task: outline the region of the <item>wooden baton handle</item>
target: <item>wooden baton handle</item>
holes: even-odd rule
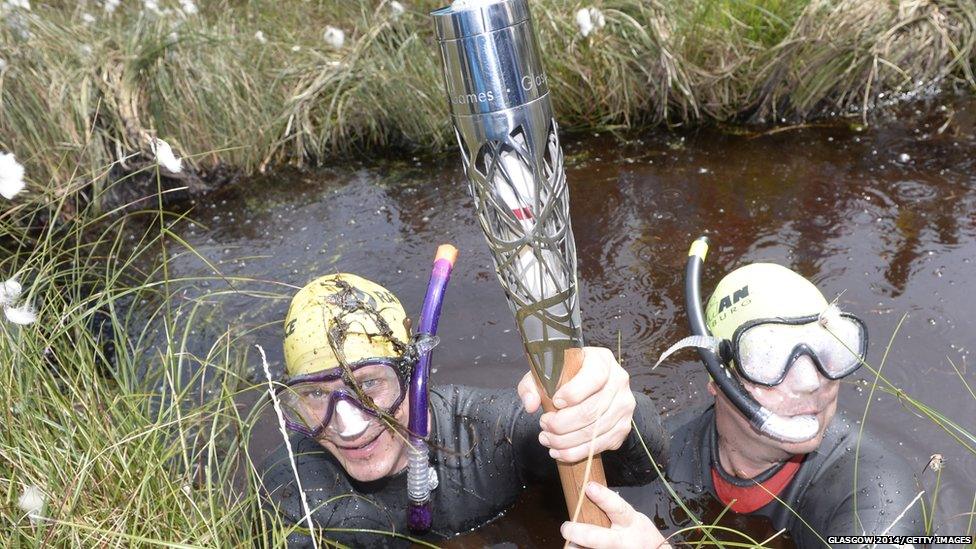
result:
[[[585,458],[577,463],[567,463],[557,460],[557,465],[570,520],[574,515],[580,497],[584,499],[577,521],[604,527],[611,527],[611,522],[605,513],[583,493],[587,462]],[[563,385],[575,376],[582,366],[583,360],[583,350],[579,348],[565,350],[563,369],[558,383],[557,388]],[[606,480],[600,454],[594,454],[590,470],[589,480],[606,486]],[[553,412],[557,410],[541,384],[539,378],[533,374],[540,391],[543,409],[547,412]]]

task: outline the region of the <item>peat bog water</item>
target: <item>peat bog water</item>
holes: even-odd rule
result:
[[[976,403],[948,362],[951,358],[970,385],[976,387],[976,290],[976,99],[943,97],[898,109],[865,129],[851,120],[749,134],[718,129],[654,133],[626,141],[605,135],[564,139],[572,216],[578,251],[584,333],[588,343],[617,349],[636,389],[648,393],[664,415],[706,402],[706,373],[691,350],[680,354],[653,372],[650,367],[664,349],[687,333],[681,286],[687,247],[695,236],[708,233],[712,242],[702,288],[708,294],[723,274],[750,261],[772,261],[797,270],[866,321],[872,338],[868,362],[877,366],[902,315],[909,315],[893,344],[883,373],[897,385],[971,431],[976,431]],[[280,283],[300,286],[316,276],[339,271],[356,272],[390,287],[414,316],[418,313],[436,244],[455,243],[461,253],[444,306],[433,381],[495,387],[514,385],[527,368],[512,318],[495,277],[456,156],[450,154],[435,161],[407,158],[262,177],[198,200],[180,234],[226,276],[256,279],[234,284],[237,289],[271,292],[276,298],[246,291],[213,297],[208,320],[218,332],[230,325],[249,331],[240,344],[260,343],[280,373],[282,321],[291,291]],[[936,521],[940,534],[964,534],[976,484],[976,459],[936,426],[878,390],[868,416],[868,426],[907,458],[931,495],[934,473],[923,470],[932,453],[946,457]],[[559,493],[530,488],[515,509],[479,532],[452,540],[452,546],[561,546],[557,530],[565,511]],[[841,390],[841,407],[854,422],[863,415],[872,375],[863,367]],[[667,527],[688,522],[663,493],[647,493],[640,505]],[[177,277],[212,273],[199,259],[184,254],[171,268]],[[722,523],[766,537],[768,525],[727,517]],[[213,282],[187,289],[189,295],[228,289],[226,284]],[[709,521],[721,510],[719,505],[691,504]],[[270,430],[265,444],[276,444],[278,435]],[[880,475],[866,466],[861,474]]]

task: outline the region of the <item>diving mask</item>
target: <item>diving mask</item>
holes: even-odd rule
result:
[[[393,414],[406,397],[404,383],[400,373],[401,361],[387,358],[374,358],[361,361],[347,368],[339,367],[290,379],[278,392],[287,427],[296,432],[315,438],[327,431],[344,438],[356,437],[365,431],[384,414]]]
[[[851,314],[841,312],[837,307],[832,305],[821,314],[795,318],[773,318],[752,320],[735,329],[731,340],[724,340],[720,345],[720,355],[725,362],[733,361],[741,376],[752,383],[767,386],[775,386],[783,381],[794,364],[802,357],[807,356],[826,378],[836,380],[851,374],[860,367],[866,354],[868,342],[867,330],[863,321]]]

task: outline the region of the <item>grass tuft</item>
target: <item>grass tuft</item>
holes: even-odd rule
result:
[[[61,194],[72,185],[71,172],[58,167],[80,165],[87,173],[126,157],[120,167],[131,171],[152,162],[148,142],[153,136],[167,140],[195,171],[209,177],[229,166],[249,174],[280,163],[314,163],[391,148],[431,152],[453,147],[437,47],[428,13],[443,2],[416,1],[400,16],[383,0],[322,0],[298,3],[285,10],[269,0],[242,3],[218,0],[202,3],[199,15],[157,16],[127,3],[111,15],[94,10],[95,22],[85,23],[82,5],[56,3],[0,16],[0,36],[6,68],[0,71],[0,149],[13,150],[40,182],[53,182],[48,192]],[[803,0],[700,0],[693,2],[630,0],[537,0],[532,7],[561,126],[575,131],[726,121],[799,121],[831,113],[865,113],[881,103],[959,81],[972,89],[976,41],[976,5],[969,1]],[[604,12],[606,26],[583,38],[574,20],[576,10],[592,5]],[[338,50],[328,46],[321,33],[327,24],[345,31],[345,44]],[[162,7],[175,10],[177,2],[159,2]]]

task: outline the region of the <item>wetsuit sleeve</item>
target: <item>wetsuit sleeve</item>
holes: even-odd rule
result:
[[[632,485],[645,484],[655,479],[657,476],[650,460],[652,456],[659,468],[663,471],[667,465],[668,450],[670,437],[663,426],[660,415],[656,410],[651,399],[643,393],[635,393],[636,404],[633,416],[632,430],[618,450],[604,453],[603,460],[609,483],[615,485]]]

